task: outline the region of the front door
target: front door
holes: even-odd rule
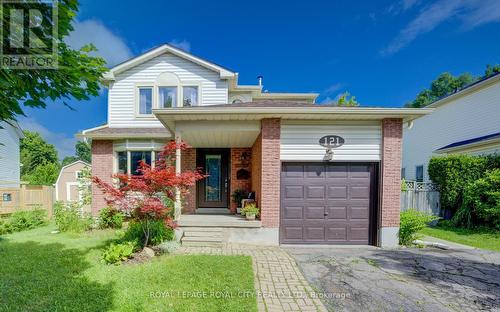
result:
[[[198,182],[197,188],[198,208],[228,208],[229,166],[229,149],[197,149],[197,167],[202,168],[203,172],[208,175],[208,177]]]

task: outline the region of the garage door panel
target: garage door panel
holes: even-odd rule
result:
[[[286,211],[285,209],[284,214],[282,217],[285,219],[296,219],[301,220],[304,218],[303,214],[304,206],[300,206],[288,205]]]
[[[320,199],[324,200],[325,198],[325,186],[323,185],[307,185],[306,187],[305,185],[306,195],[306,199]]]
[[[349,189],[350,199],[366,199],[368,200],[370,196],[370,186],[368,185],[366,186],[351,186]]]
[[[372,165],[351,163],[321,163],[315,164],[309,163],[299,164],[282,163],[283,172],[282,179],[281,224],[280,239],[282,243],[368,244],[370,235],[370,210],[372,191],[371,184],[374,177],[371,177]],[[297,172],[303,169],[303,173]]]
[[[308,220],[319,220],[323,221],[325,216],[324,217],[325,210],[325,206],[316,206],[312,205],[310,206],[306,206],[305,209],[304,219]]]
[[[296,199],[294,198],[300,199],[304,198],[304,186],[302,185],[286,185],[284,188],[284,198],[287,199]]]
[[[325,170],[325,166],[321,164],[310,164],[304,166],[305,173],[304,176],[307,179],[324,179],[326,175]]]
[[[287,164],[283,171],[283,177],[286,178],[303,178],[304,176],[304,166],[302,165]]]
[[[368,220],[369,218],[369,211],[364,207],[351,207],[350,210],[350,220],[359,219],[363,219]]]
[[[325,239],[325,229],[323,225],[319,226],[311,226],[305,225],[304,228],[304,239],[307,241],[324,241]]]
[[[326,226],[326,240],[329,242],[344,242],[347,240],[348,226],[345,224],[336,224],[334,225],[330,225]]]
[[[303,240],[303,231],[302,226],[285,226],[282,230],[285,240]]]
[[[347,220],[347,214],[348,216],[347,210],[348,212],[348,207],[346,206],[331,206],[329,207],[328,208],[328,214],[327,219]]]
[[[347,199],[348,195],[348,188],[346,185],[343,185],[339,186],[329,186],[328,189],[328,199]]]
[[[343,178],[347,178],[348,176],[348,166],[346,165],[337,165],[335,166],[327,166],[326,173],[327,178],[337,178],[335,179]]]

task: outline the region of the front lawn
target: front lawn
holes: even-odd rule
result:
[[[472,230],[453,227],[446,224],[438,224],[438,226],[425,228],[419,233],[426,235],[474,247],[482,249],[494,250],[495,251],[500,251],[500,232],[484,229],[478,229]]]
[[[110,239],[114,238],[115,232],[110,230],[81,234],[49,234],[55,226],[48,226],[0,237],[0,311],[257,311],[251,258],[246,256],[174,255],[157,256],[150,263],[130,265],[106,265],[101,262],[102,249]]]

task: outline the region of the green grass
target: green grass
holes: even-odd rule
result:
[[[487,229],[466,229],[453,227],[446,224],[438,224],[438,226],[425,228],[419,233],[426,235],[474,247],[489,250],[500,251],[500,232]]]
[[[37,229],[3,236],[0,240],[0,311],[257,311],[251,258],[246,256],[176,255],[168,255],[157,257],[148,263],[132,265],[105,265],[100,261],[102,250],[110,240],[115,237],[115,232],[110,230],[81,234],[49,234],[55,226],[47,226]]]

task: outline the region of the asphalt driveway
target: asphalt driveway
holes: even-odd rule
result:
[[[500,311],[500,253],[475,249],[469,250],[441,250],[432,248],[420,249],[403,249],[389,250],[372,247],[356,248],[338,248],[284,247],[287,252],[295,259],[304,275],[330,311],[476,311],[480,310],[491,311]]]

